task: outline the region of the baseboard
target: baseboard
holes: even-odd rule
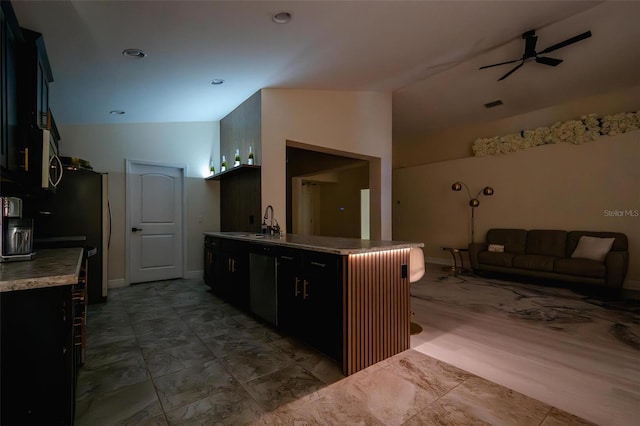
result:
[[[185,273],[183,278],[186,279],[202,279],[204,275],[204,270],[196,270],[192,271],[188,271]]]
[[[122,288],[127,286],[125,279],[115,279],[113,280],[109,280],[108,283],[108,287],[109,289],[116,288]]]

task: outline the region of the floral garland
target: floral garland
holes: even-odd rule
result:
[[[541,145],[565,142],[580,144],[594,140],[601,135],[607,135],[611,136],[639,129],[640,125],[640,111],[636,112],[620,113],[599,118],[594,114],[584,115],[578,120],[573,120],[562,122],[558,122],[549,127],[541,127],[508,135],[476,139],[473,144],[472,149],[475,156],[497,155],[526,149]]]

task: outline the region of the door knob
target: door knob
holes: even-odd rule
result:
[[[132,232],[136,232],[141,231],[143,230],[140,228],[132,227]]]

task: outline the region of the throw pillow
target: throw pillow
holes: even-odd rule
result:
[[[584,258],[602,262],[605,260],[606,255],[610,250],[616,238],[605,238],[585,236],[581,236],[577,246],[571,256],[573,258]]]
[[[488,249],[489,252],[504,252],[504,245],[496,244],[489,244]]]

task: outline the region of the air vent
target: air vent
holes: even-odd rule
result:
[[[487,108],[491,108],[499,106],[503,104],[504,103],[500,100],[495,100],[497,101],[488,102],[490,103],[486,103],[483,105]]]

